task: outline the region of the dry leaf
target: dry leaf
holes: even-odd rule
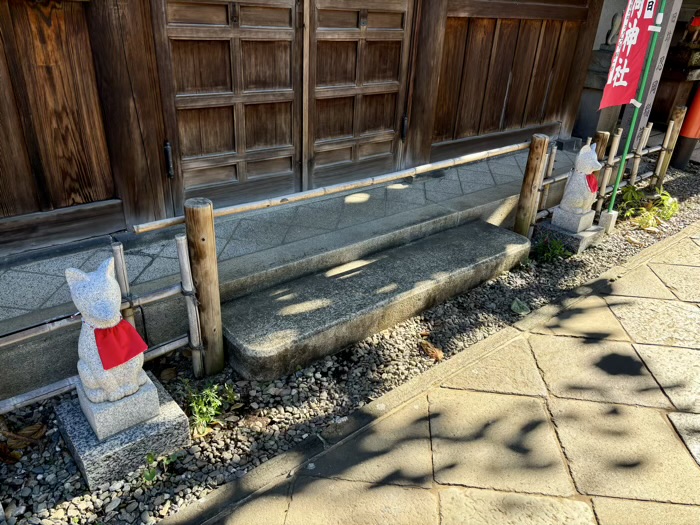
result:
[[[160,380],[164,382],[167,382],[172,380],[176,378],[177,376],[177,369],[175,368],[165,368],[160,374]]]
[[[192,435],[193,439],[198,439],[203,437],[213,432],[213,431],[210,427],[206,427],[200,428],[195,427],[192,432]]]
[[[429,337],[431,332],[426,330],[421,332],[420,331],[420,336],[424,338],[425,338]]]
[[[422,350],[431,358],[436,362],[443,361],[444,357],[443,351],[438,348],[428,341],[423,340],[419,342],[419,343]]]
[[[0,443],[0,462],[8,464],[15,464],[21,459],[22,455],[19,451],[13,451],[4,443]]]
[[[7,445],[10,449],[17,450],[23,449],[32,444],[39,444],[42,437],[46,434],[47,428],[45,425],[38,423],[24,428],[16,433],[5,431],[1,431],[7,438]]]

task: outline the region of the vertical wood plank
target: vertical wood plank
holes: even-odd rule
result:
[[[511,73],[520,23],[517,19],[499,19],[496,27],[488,78],[485,90],[486,95],[484,101],[479,128],[480,133],[484,134],[500,130],[511,79]]]
[[[574,53],[578,35],[580,23],[576,21],[563,21],[561,32],[557,48],[557,52],[553,66],[550,86],[548,90],[546,103],[543,117],[543,121],[550,121],[559,119],[562,106],[566,93],[567,82],[571,71],[574,66],[571,59]],[[581,63],[578,67],[585,67]]]
[[[96,85],[92,56],[84,11],[84,4],[71,2],[39,4],[10,0],[11,14],[27,88],[36,135],[51,202],[54,207],[64,207],[109,199],[115,194]],[[35,46],[33,42],[42,42],[43,46]]]
[[[456,139],[472,136],[478,134],[488,75],[496,24],[496,19],[470,19],[465,58],[460,101],[457,119],[455,135]]]
[[[125,219],[131,225],[160,219],[173,214],[172,203],[166,181],[163,154],[165,135],[149,4],[137,0],[105,1],[86,4],[86,15],[95,62],[97,85],[103,112],[107,123],[106,136],[117,193],[124,203]]]
[[[35,180],[31,170],[28,152],[22,132],[22,126],[5,53],[5,47],[0,34],[0,189],[0,217],[6,217],[39,211],[40,207]]]
[[[445,26],[447,10],[447,0],[421,0],[421,17],[416,21],[417,28],[415,74],[413,89],[413,102],[411,107],[409,136],[407,140],[406,159],[406,165],[410,167],[429,162],[432,142],[432,137],[438,102],[437,98],[441,63],[445,38]]]
[[[458,106],[459,106],[460,92],[469,19],[465,17],[451,17],[447,19],[443,56],[439,78],[438,101],[435,123],[433,133],[433,143],[452,140],[454,136]]]
[[[528,90],[527,91],[528,82],[532,73],[542,24],[542,20],[522,20],[520,26],[513,64],[511,86],[507,98],[504,123],[504,129],[519,128],[523,120]]]
[[[547,91],[549,87],[551,74],[556,51],[556,43],[558,42],[561,30],[562,22],[554,20],[545,20],[541,29],[536,58],[529,85],[528,94],[523,122],[523,127],[541,122],[544,112]]]
[[[570,136],[575,121],[587,71],[587,66],[590,62],[593,50],[593,46],[600,18],[604,0],[588,0],[588,16],[580,28],[576,45],[574,52],[570,59],[575,66],[571,68],[571,73],[567,81],[566,94],[561,110],[562,136]]]
[[[531,144],[518,204],[516,211],[514,231],[521,235],[529,237],[530,228],[534,221],[542,183],[544,176],[546,155],[549,145],[549,136],[541,134],[535,134],[532,138]]]

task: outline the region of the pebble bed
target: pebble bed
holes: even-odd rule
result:
[[[518,320],[521,316],[510,309],[516,297],[534,310],[625,261],[646,247],[700,219],[700,165],[692,163],[687,172],[670,172],[665,189],[681,201],[681,212],[656,234],[638,230],[629,222],[620,222],[615,233],[583,254],[551,264],[530,263],[498,277],[469,292],[373,336],[284,379],[268,383],[241,380],[229,369],[213,378],[196,382],[191,376],[188,359],[180,354],[164,358],[150,368],[157,374],[172,366],[181,372],[163,384],[186,411],[187,385],[196,390],[214,383],[235,385],[242,407],[224,413],[209,435],[193,441],[193,445],[165,471],[161,463],[154,481],[145,481],[143,470],[89,492],[57,429],[53,407],[74,395],[69,394],[20,409],[5,416],[5,423],[12,431],[40,422],[49,428],[41,443],[25,450],[20,462],[13,465],[0,463],[0,501],[8,525],[83,523],[152,524],[201,498],[220,485],[245,475],[248,471],[342,419],[354,411],[435,365],[434,361],[420,349],[419,342],[425,337],[444,352],[445,360]]]

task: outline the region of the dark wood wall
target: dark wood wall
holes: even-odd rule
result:
[[[55,1],[0,0],[0,185],[0,254],[123,230],[127,225],[162,218],[173,210],[163,169],[163,123],[149,5],[141,0]]]

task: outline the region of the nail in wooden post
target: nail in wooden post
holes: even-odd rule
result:
[[[206,375],[213,375],[223,370],[225,362],[222,327],[216,243],[212,202],[208,199],[200,198],[193,198],[184,202],[187,240],[193,280],[199,305],[199,314],[202,342],[204,346],[204,370]]]
[[[532,138],[530,146],[530,151],[526,167],[516,214],[514,231],[524,236],[528,236],[530,228],[534,221],[538,202],[539,194],[545,174],[546,153],[549,145],[549,136],[541,134],[535,134]]]
[[[669,138],[668,150],[666,154],[658,176],[655,178],[653,186],[660,188],[663,184],[673,153],[679,135],[687,112],[687,107],[683,106],[676,106],[673,111],[670,120],[674,121],[674,125]]]

